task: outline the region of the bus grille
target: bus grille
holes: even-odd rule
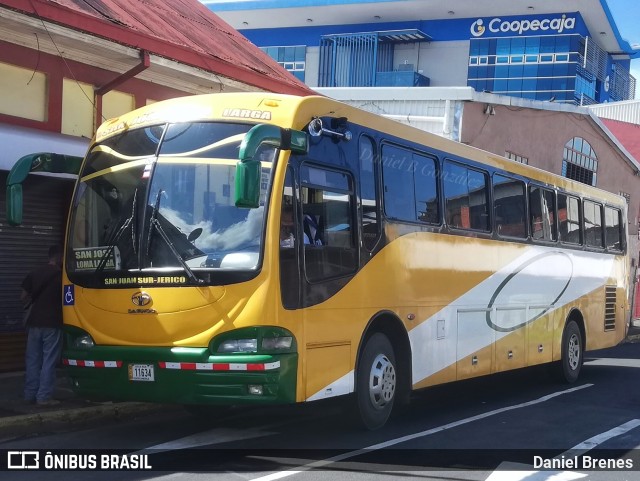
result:
[[[616,293],[617,291],[616,286],[605,286],[605,306],[604,327],[605,331],[614,330],[616,326],[615,327],[616,311]]]

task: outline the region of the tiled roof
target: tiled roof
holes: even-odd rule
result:
[[[603,118],[601,120],[614,135],[624,147],[636,160],[640,162],[640,125]]]
[[[0,4],[29,15],[141,50],[272,92],[306,95],[313,93],[307,86],[284,69],[230,26],[196,0],[0,0]]]

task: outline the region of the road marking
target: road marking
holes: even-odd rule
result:
[[[253,478],[252,481],[273,481],[295,475],[313,469],[320,468],[373,451],[382,449],[416,439],[438,433],[506,412],[542,403],[550,400],[561,395],[568,394],[593,386],[593,384],[586,384],[550,394],[537,399],[519,404],[501,408],[430,429],[383,442],[363,448],[338,455],[324,460],[317,461],[301,466],[295,470],[281,471],[257,478]]]
[[[587,474],[565,471],[539,471],[531,470],[531,465],[516,463],[503,462],[485,481],[571,481],[584,478],[588,476]]]
[[[181,438],[145,448],[139,452],[143,453],[147,450],[154,450],[154,452],[195,448],[204,446],[268,436],[277,434],[277,431],[271,431],[281,429],[289,424],[298,423],[304,420],[316,418],[318,416],[304,416],[276,422],[255,428],[216,428],[206,431],[200,432]],[[235,414],[226,418],[227,420],[240,417],[240,414]]]
[[[594,366],[608,366],[623,367],[640,368],[640,359],[627,359],[605,358],[600,358],[598,359],[591,360],[583,362],[585,365]]]
[[[201,432],[175,440],[145,448],[145,450],[152,450],[155,452],[185,449],[236,441],[267,436],[275,434],[274,432],[251,428],[247,429],[217,428]]]
[[[531,470],[532,466],[518,463],[503,462],[486,480],[487,481],[532,481],[569,481],[583,478],[589,475],[577,472],[544,470],[544,471]],[[554,459],[570,459],[577,456],[580,456],[593,449],[612,438],[617,437],[640,426],[640,420],[635,419],[592,437],[578,444],[572,448],[554,457]]]
[[[570,457],[579,456],[593,449],[608,440],[626,433],[631,430],[634,429],[640,425],[640,419],[634,419],[603,433],[599,434],[580,443],[559,456]]]

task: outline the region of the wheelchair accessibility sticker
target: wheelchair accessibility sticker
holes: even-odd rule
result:
[[[65,285],[64,287],[63,300],[63,305],[66,306],[71,306],[75,304],[74,285]]]

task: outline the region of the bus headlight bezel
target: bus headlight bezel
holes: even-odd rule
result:
[[[94,347],[95,343],[91,336],[87,333],[78,336],[73,339],[72,343],[72,347],[76,349],[88,350]]]
[[[249,339],[229,339],[224,341],[219,345],[217,349],[217,353],[223,354],[234,353],[256,353],[257,351],[258,342],[256,338]]]
[[[287,330],[279,327],[263,326],[259,327],[242,328],[220,334],[212,339],[209,346],[211,353],[215,355],[269,354],[280,354],[297,352],[297,346],[293,334]]]
[[[261,347],[263,351],[290,351],[291,347],[293,343],[293,336],[280,336],[278,337],[266,337],[262,338]]]

